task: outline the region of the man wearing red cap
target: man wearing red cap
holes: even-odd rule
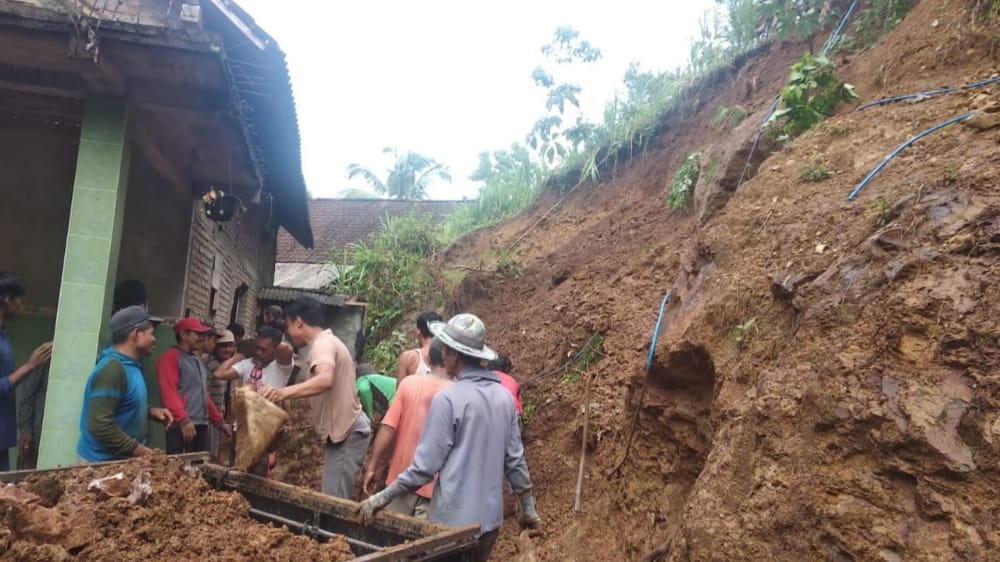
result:
[[[208,451],[208,423],[212,424],[227,436],[232,434],[210,397],[207,385],[209,374],[206,366],[196,354],[200,352],[202,338],[215,331],[194,317],[187,317],[173,325],[178,344],[163,354],[156,363],[162,402],[171,411],[175,426],[167,432],[167,454]]]

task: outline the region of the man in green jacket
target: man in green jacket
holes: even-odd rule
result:
[[[379,418],[385,415],[395,396],[397,385],[397,379],[377,373],[369,363],[362,363],[356,367],[356,385],[358,396],[364,412],[371,420],[375,420],[374,414],[378,413]]]
[[[168,409],[148,407],[147,389],[139,360],[153,353],[156,341],[153,331],[162,320],[151,316],[140,306],[130,306],[115,313],[111,319],[112,345],[104,350],[86,383],[77,452],[83,462],[95,462],[144,456],[152,452],[145,445],[148,418],[163,422],[168,428],[174,420]]]

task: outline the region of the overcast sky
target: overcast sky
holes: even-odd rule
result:
[[[390,165],[381,149],[387,145],[417,151],[449,166],[454,183],[433,185],[429,195],[436,199],[475,197],[478,186],[467,179],[477,165],[479,152],[506,148],[524,137],[544,111],[544,92],[531,81],[531,70],[545,63],[539,47],[550,41],[557,26],[569,25],[603,52],[603,60],[581,69],[571,77],[583,86],[582,101],[586,115],[596,116],[613,96],[630,61],[639,61],[645,70],[670,70],[684,63],[701,14],[714,3],[710,0],[682,0],[595,2],[588,0],[509,0],[505,3],[449,0],[331,2],[316,0],[237,0],[287,53],[303,146],[302,159],[307,186],[314,197],[334,197],[348,186],[365,187],[359,178],[348,182],[345,170],[350,162],[359,162],[380,171]]]

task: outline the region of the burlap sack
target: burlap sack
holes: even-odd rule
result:
[[[234,403],[237,424],[235,468],[246,471],[259,462],[262,457],[268,450],[288,416],[282,408],[262,397],[249,386],[244,385],[236,389]]]

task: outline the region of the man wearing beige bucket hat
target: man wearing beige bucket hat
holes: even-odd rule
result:
[[[503,480],[505,476],[521,500],[521,526],[537,527],[541,522],[534,505],[531,481],[524,455],[517,414],[512,396],[501,384],[496,374],[484,368],[481,362],[495,359],[497,354],[485,344],[485,326],[479,318],[470,314],[458,314],[446,323],[434,322],[428,326],[443,345],[443,359],[449,374],[457,377],[457,382],[437,394],[432,401],[412,464],[384,490],[364,501],[360,508],[362,521],[371,522],[375,512],[389,504],[394,497],[415,491],[438,476],[430,506],[429,520],[454,527],[479,523],[481,533],[476,560],[487,560],[496,540],[503,516]]]

